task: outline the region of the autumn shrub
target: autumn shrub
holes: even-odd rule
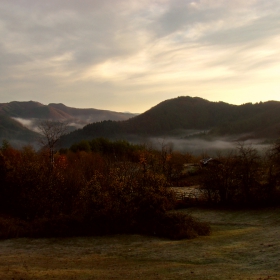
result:
[[[0,239],[15,238],[21,237],[25,236],[28,227],[26,222],[20,219],[14,217],[8,216],[1,216],[0,219]]]
[[[0,176],[1,180],[0,189],[0,211],[3,211],[6,207],[6,199],[7,185],[7,181],[6,177],[7,173],[7,168],[6,166],[4,157],[1,150],[0,151]]]
[[[174,193],[167,188],[170,185],[164,176],[148,172],[139,176],[130,191],[129,200],[123,202],[126,208],[127,209],[121,209],[119,217],[115,217],[115,221],[127,222],[126,227],[131,231],[151,235],[155,235],[174,239],[193,238],[199,235],[208,235],[210,232],[210,227],[205,223],[200,223],[189,216],[181,213],[169,213],[169,210],[173,208],[176,202]],[[129,218],[125,220],[124,212]]]
[[[227,155],[220,156],[214,160],[208,162],[202,169],[200,177],[201,191],[209,204],[216,205],[239,207],[259,207],[277,205],[280,203],[279,188],[280,168],[279,153],[277,149],[277,144],[274,144],[264,158],[256,149],[251,146],[239,145],[235,151]]]
[[[189,239],[194,238],[198,236],[205,236],[211,234],[211,229],[209,224],[195,220],[194,218],[189,215],[183,213],[177,212],[172,212],[168,213],[164,213],[158,217],[155,221],[153,230],[155,235],[177,240],[182,239]]]
[[[194,229],[195,234],[191,235],[190,228],[186,229],[187,219],[179,219],[174,216],[167,214],[169,210],[173,209],[176,201],[174,193],[170,189],[170,181],[162,171],[157,154],[151,151],[135,150],[122,141],[114,145],[109,145],[113,152],[97,152],[82,150],[75,152],[68,150],[62,154],[54,153],[54,161],[50,162],[48,150],[35,151],[32,147],[25,147],[20,150],[15,150],[9,147],[0,153],[0,169],[4,183],[0,189],[0,198],[2,202],[0,214],[4,214],[12,218],[9,223],[5,220],[0,221],[0,227],[5,228],[2,233],[3,237],[29,236],[38,237],[124,233],[139,233],[153,235],[156,229],[157,235],[173,238],[190,237],[200,233]],[[129,160],[125,157],[120,157],[125,149],[131,149],[133,160]],[[188,233],[174,234],[177,230]],[[183,228],[180,229],[180,220]],[[161,226],[166,222],[166,227]],[[189,224],[195,227],[195,223]],[[174,226],[174,232],[170,229]]]
[[[35,219],[31,220],[26,220],[19,218],[15,217],[7,216],[0,217],[0,239],[14,238],[25,237],[36,237],[34,238],[43,237],[71,237],[81,235],[88,235],[92,234],[89,228],[85,226],[82,222],[74,216],[60,215],[51,218],[45,217],[39,217]]]
[[[44,215],[48,212],[51,212],[56,205],[51,202],[55,202],[53,198],[55,192],[60,191],[57,187],[55,178],[56,174],[49,168],[48,163],[44,160],[44,156],[35,152],[33,149],[28,147],[23,149],[16,159],[10,159],[12,167],[9,171],[7,176],[9,183],[9,194],[8,192],[9,206],[8,211],[12,214],[26,219],[30,219]]]
[[[167,183],[164,177],[154,174],[142,174],[138,166],[125,163],[120,164],[122,165],[112,167],[105,175],[97,171],[85,187],[81,189],[78,208],[78,214],[83,216],[85,220],[89,221],[96,226],[97,230],[105,232],[108,231],[121,231],[125,232],[141,230],[143,224],[147,225],[149,221],[160,213],[163,213],[172,208],[174,200],[174,195],[166,186]]]
[[[85,227],[84,223],[76,217],[72,215],[65,215],[60,215],[54,216],[50,218],[48,217],[41,217],[33,220],[29,222],[27,227],[24,232],[24,236],[29,237],[70,237],[82,235],[90,235],[89,228]]]

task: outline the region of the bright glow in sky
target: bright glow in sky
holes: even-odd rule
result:
[[[143,112],[162,101],[179,96],[197,96],[213,101],[222,101],[234,104],[272,100],[280,100],[280,0],[145,0],[24,0],[0,0],[0,103],[14,101],[27,101],[32,100],[47,104],[52,102],[64,104],[71,107],[104,109],[119,111]]]

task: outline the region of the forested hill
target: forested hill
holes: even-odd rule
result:
[[[0,114],[6,116],[15,118],[32,119],[42,119],[65,120],[69,121],[74,119],[82,121],[86,124],[90,121],[93,122],[105,120],[125,120],[134,116],[136,114],[117,112],[106,110],[101,110],[92,108],[86,109],[75,108],[66,106],[61,103],[51,103],[47,105],[44,105],[38,102],[33,101],[29,101],[23,102],[14,101],[7,103],[0,103]]]
[[[186,97],[180,97],[164,101],[142,114],[125,121],[105,121],[87,125],[82,129],[77,130],[64,137],[64,143],[70,144],[83,139],[89,139],[97,137],[120,138],[126,138],[131,135],[144,136],[166,136],[186,130],[202,130],[207,131],[209,135],[218,136],[248,134],[255,138],[260,138],[265,137],[272,138],[279,137],[280,127],[280,102],[272,101],[254,104],[250,103],[239,105],[233,105],[222,102],[211,102],[201,98],[193,97]]]
[[[221,118],[225,116],[229,111],[233,111],[236,106],[221,102],[217,103],[211,102],[201,98],[195,97],[196,98],[188,97],[178,97],[178,98],[167,100],[161,103],[142,114],[128,121],[123,123],[126,131],[130,133],[140,133],[156,135],[168,133],[174,130],[187,129],[209,129],[217,125],[221,122]]]
[[[78,127],[82,127],[87,124],[104,120],[125,120],[134,116],[136,114],[116,112],[107,110],[100,110],[91,108],[89,109],[81,109],[68,107],[61,103],[57,104],[52,103],[48,105],[44,105],[38,102],[30,101],[22,102],[15,101],[7,103],[0,103],[0,141],[5,139],[13,143],[32,143],[38,138],[38,134],[36,132],[36,128],[41,120],[47,119],[51,119],[55,121],[66,121],[69,125],[69,129],[74,129]]]
[[[22,142],[29,142],[29,143],[34,141],[38,138],[38,134],[28,129],[18,122],[13,119],[1,114],[0,115],[0,139],[16,139],[14,140],[18,143]]]

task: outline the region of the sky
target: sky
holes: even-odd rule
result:
[[[37,101],[44,104],[61,103],[71,107],[104,109],[112,111],[141,113],[165,100],[182,96],[196,96],[212,101],[221,101],[233,104],[253,103],[270,100],[280,100],[280,0],[104,0],[0,0],[0,103],[15,101]]]

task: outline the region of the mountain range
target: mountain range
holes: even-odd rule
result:
[[[197,97],[182,96],[176,98],[163,101],[142,114],[119,113],[110,111],[93,109],[83,109],[71,108],[61,104],[52,104],[46,105],[36,102],[13,102],[0,104],[0,138],[5,138],[9,140],[14,138],[26,141],[33,139],[36,132],[34,126],[36,121],[44,119],[67,120],[72,126],[72,131],[62,138],[62,145],[67,146],[84,139],[90,139],[98,137],[105,137],[111,139],[121,139],[132,140],[138,137],[176,137],[181,139],[196,138],[205,138],[234,137],[239,140],[254,139],[275,139],[280,137],[280,102],[276,101],[261,102],[253,104],[249,103],[238,105],[234,105],[222,102],[213,102]]]
[[[153,107],[144,113],[127,120],[119,122],[111,121],[105,121],[89,124],[82,128],[72,132],[63,138],[65,145],[69,145],[73,141],[79,141],[83,139],[90,139],[96,137],[105,137],[113,139],[117,139],[121,138],[128,139],[133,139],[136,135],[142,137],[174,137],[187,138],[194,137],[199,138],[203,137],[209,138],[228,137],[230,136],[240,140],[253,139],[274,139],[280,137],[280,102],[274,101],[262,102],[254,104],[248,103],[241,105],[234,105],[221,102],[213,102],[197,97],[184,96],[164,101]]]
[[[116,112],[107,110],[89,109],[81,109],[68,107],[61,103],[57,104],[53,103],[46,105],[44,105],[38,102],[32,101],[22,102],[14,101],[7,103],[0,103],[0,139],[6,139],[14,143],[29,142],[34,142],[36,138],[38,138],[37,127],[39,122],[45,119],[50,119],[56,121],[66,121],[69,125],[70,130],[74,130],[78,128],[81,128],[87,124],[107,120],[122,121],[131,118],[137,114]]]

